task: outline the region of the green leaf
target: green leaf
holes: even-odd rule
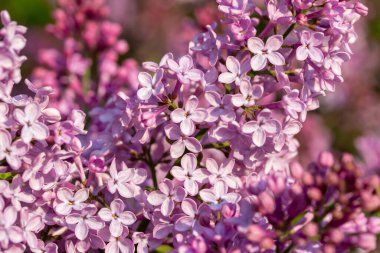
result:
[[[9,181],[13,179],[17,174],[18,173],[10,172],[3,172],[5,173],[0,173],[0,180],[9,180]]]
[[[169,245],[163,245],[157,248],[153,251],[151,252],[154,253],[165,253],[170,251],[173,250],[173,247]]]

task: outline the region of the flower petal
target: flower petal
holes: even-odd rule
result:
[[[257,54],[261,54],[263,49],[264,49],[264,45],[263,41],[259,38],[255,37],[253,37],[249,39],[247,43],[248,48],[252,53]]]
[[[264,69],[267,64],[267,59],[264,55],[258,54],[254,56],[253,56],[250,63],[251,65],[252,70],[256,71],[260,71],[260,70]]]
[[[283,36],[281,35],[274,35],[270,37],[269,37],[266,43],[266,49],[273,52],[274,51],[276,51],[281,48],[281,47],[283,43]]]
[[[260,127],[253,133],[252,138],[253,142],[256,146],[261,147],[263,146],[266,140],[266,134],[264,130]]]

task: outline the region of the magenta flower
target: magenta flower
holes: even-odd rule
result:
[[[317,32],[311,32],[307,30],[303,30],[300,35],[300,41],[302,45],[297,48],[296,53],[297,60],[301,61],[305,61],[308,57],[312,60],[316,62],[322,62],[324,57],[323,52],[318,47],[323,43],[323,39],[324,37],[323,33]]]
[[[214,185],[212,189],[204,189],[199,192],[199,194],[203,201],[210,203],[210,208],[214,210],[218,210],[221,209],[222,205],[225,203],[231,203],[236,204],[241,198],[241,196],[237,193],[228,193],[228,189],[227,185],[223,182],[221,181],[217,181]]]
[[[194,63],[192,57],[188,55],[186,55],[180,58],[178,63],[172,59],[169,58],[167,61],[168,67],[177,74],[178,79],[184,84],[188,84],[192,81],[197,82],[197,81],[201,81],[203,77],[203,72],[197,69],[193,68]]]
[[[199,189],[198,183],[205,183],[206,179],[207,179],[207,175],[204,169],[197,169],[197,159],[194,154],[188,153],[183,156],[181,160],[181,167],[177,166],[173,167],[170,172],[174,178],[180,181],[184,181],[184,187],[186,191],[187,191],[189,195],[194,196],[198,193]]]
[[[139,184],[140,185],[145,181],[147,177],[147,173],[145,169],[136,169],[127,167],[123,161],[121,165],[122,169],[119,173],[117,170],[116,159],[114,159],[110,167],[110,173],[111,177],[108,181],[107,185],[109,192],[113,194],[117,191],[120,195],[126,198],[130,198],[135,197],[140,188]]]
[[[278,133],[281,127],[280,123],[276,120],[275,119],[271,119],[271,111],[267,109],[265,109],[261,111],[257,117],[257,121],[250,121],[246,123],[242,126],[242,131],[247,134],[252,134],[252,140],[255,145],[259,147],[261,147],[264,145],[267,138],[267,134],[274,134]]]
[[[254,85],[253,87],[248,79],[243,79],[240,84],[239,88],[240,90],[240,94],[238,94],[232,95],[232,104],[237,107],[239,107],[244,106],[249,107],[256,104],[255,100],[259,99],[263,95],[264,91],[263,87],[260,85]]]
[[[190,152],[194,153],[198,153],[202,151],[202,146],[198,140],[196,138],[187,136],[181,133],[181,131],[177,124],[169,124],[167,125],[166,125],[164,130],[165,130],[166,135],[170,140],[175,141],[175,142],[171,144],[170,150],[170,154],[172,158],[178,158],[182,156],[185,151],[185,148],[189,150]]]
[[[183,134],[187,135],[188,136],[192,135],[195,131],[196,127],[195,128],[195,123],[201,123],[205,120],[207,116],[207,112],[206,110],[202,108],[198,108],[199,99],[195,96],[190,96],[185,105],[185,109],[179,108],[175,109],[171,114],[171,118],[174,123],[180,123],[180,128]]]
[[[137,92],[137,95],[140,100],[147,100],[153,95],[158,95],[163,87],[163,85],[161,82],[163,75],[163,71],[164,70],[160,69],[154,74],[153,79],[152,77],[149,73],[143,72],[139,73],[138,78],[140,85],[144,87],[140,88]]]
[[[229,187],[234,189],[238,188],[239,184],[240,183],[238,178],[232,175],[232,172],[235,164],[235,160],[231,159],[224,160],[219,166],[215,160],[209,157],[206,161],[206,167],[207,171],[211,174],[208,177],[208,181],[214,186],[217,181],[221,181],[223,182]]]
[[[92,229],[97,231],[104,227],[105,226],[104,222],[100,220],[97,216],[95,216],[97,209],[96,207],[92,205],[88,205],[88,206],[82,209],[80,214],[76,213],[71,214],[67,216],[66,217],[65,219],[67,224],[72,225],[75,230],[75,235],[79,240],[83,240],[86,239],[89,233],[89,229]]]
[[[60,188],[57,192],[57,197],[59,201],[61,202],[56,205],[54,209],[58,214],[63,215],[67,215],[71,213],[73,209],[76,210],[82,210],[86,205],[85,201],[88,199],[89,195],[88,189],[82,189],[78,190],[74,195],[71,189],[65,188]]]
[[[122,235],[124,226],[129,226],[133,224],[136,220],[136,218],[135,214],[129,211],[124,211],[125,207],[125,206],[124,202],[120,199],[116,199],[111,202],[110,207],[110,208],[101,208],[98,214],[101,219],[106,222],[110,222],[110,224],[109,229],[112,236],[117,237],[121,236]]]
[[[253,37],[248,40],[247,44],[248,48],[251,52],[255,54],[251,60],[251,66],[254,71],[259,71],[265,68],[267,64],[267,61],[276,66],[280,66],[285,64],[285,59],[278,51],[281,47],[283,43],[283,37],[280,35],[274,35],[269,37],[265,45],[261,39],[257,37]]]
[[[12,206],[7,206],[4,210],[0,210],[0,245],[4,248],[8,248],[9,242],[15,243],[19,243],[23,241],[23,230],[19,227],[14,224],[17,220],[17,213],[16,209]],[[1,209],[2,208],[4,207],[0,205]]]
[[[151,192],[148,196],[148,201],[151,205],[156,206],[161,206],[160,208],[162,215],[166,216],[170,216],[170,215],[173,211],[175,206],[175,202],[180,202],[184,199],[186,195],[186,191],[181,187],[180,186],[174,187],[172,181],[166,179],[161,183],[159,185],[159,190]]]
[[[3,130],[5,131],[0,131],[0,160],[6,159],[7,163],[9,164],[12,169],[17,170],[20,168],[22,163],[21,158],[28,152],[29,146],[22,141],[18,140],[13,143],[12,144],[12,139],[10,134],[8,133],[10,132]]]
[[[232,96],[228,94],[224,95],[222,99],[220,94],[214,91],[209,91],[205,93],[205,95],[206,100],[210,103],[211,107],[208,108],[207,111],[208,116],[206,120],[208,122],[214,122],[218,120],[219,118],[225,122],[229,122],[234,120],[236,116],[234,110],[233,112]]]
[[[35,103],[31,103],[25,106],[24,111],[20,109],[16,108],[14,112],[14,116],[17,121],[23,126],[21,133],[21,137],[24,142],[29,143],[33,138],[37,140],[44,140],[48,137],[49,133],[49,129],[43,124],[39,122],[38,123],[38,119],[41,115],[40,106]]]

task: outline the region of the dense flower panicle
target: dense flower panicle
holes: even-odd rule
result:
[[[19,54],[25,43],[24,28],[11,21],[6,11],[1,14],[3,27],[0,31],[0,174],[0,250],[6,252],[97,252],[103,250],[107,253],[126,252],[150,252],[160,247],[169,248],[174,252],[349,252],[354,249],[369,251],[376,249],[376,236],[380,231],[380,220],[376,215],[380,210],[379,176],[363,176],[361,169],[350,155],[345,155],[337,162],[330,153],[322,153],[318,161],[305,168],[295,161],[299,144],[295,137],[301,130],[308,111],[318,108],[318,97],[334,90],[335,85],[343,81],[340,69],[342,64],[350,59],[350,45],[357,39],[353,25],[361,15],[366,15],[365,7],[356,1],[268,1],[262,10],[250,0],[217,0],[218,8],[223,15],[219,28],[214,23],[189,43],[189,53],[179,58],[168,52],[159,63],[147,62],[143,64],[144,71],[135,76],[141,86],[129,85],[127,92],[121,87],[135,70],[127,61],[121,68],[116,64],[118,55],[126,51],[126,44],[118,39],[120,27],[106,20],[107,12],[103,1],[61,0],[55,15],[56,23],[48,29],[59,38],[66,38],[64,53],[51,50],[40,57],[51,69],[40,69],[35,71],[36,84],[25,81],[33,95],[12,95],[12,87],[20,81],[20,66],[25,59]],[[59,90],[57,95],[52,95],[53,89],[41,86],[47,77],[54,81],[53,88]],[[79,109],[90,104],[88,133],[85,129],[86,114]],[[68,106],[69,110],[61,113],[49,105],[59,108]],[[78,92],[75,99],[65,92]],[[95,53],[91,60],[85,52]]]
[[[58,39],[63,39],[63,50],[53,49],[42,49],[39,55],[41,66],[35,69],[32,76],[33,81],[39,88],[49,84],[55,91],[51,98],[51,104],[66,115],[73,109],[87,109],[105,102],[116,92],[128,86],[133,87],[137,85],[135,79],[138,70],[136,61],[127,58],[121,64],[117,63],[121,55],[127,53],[129,49],[128,43],[119,38],[122,30],[119,24],[108,21],[109,13],[104,0],[90,1],[59,0],[58,9],[54,11],[55,24],[49,25],[46,29]]]

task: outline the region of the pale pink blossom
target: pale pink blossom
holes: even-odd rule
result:
[[[184,109],[180,108],[175,109],[171,114],[171,118],[174,123],[180,123],[181,132],[188,136],[192,135],[195,132],[196,128],[195,123],[201,123],[205,120],[207,116],[207,112],[206,110],[202,108],[198,108],[199,101],[197,97],[195,96],[191,96],[187,101],[185,104],[185,108]]]
[[[323,33],[317,32],[312,32],[305,30],[303,30],[300,35],[300,41],[302,45],[297,48],[296,53],[297,59],[300,61],[305,61],[308,57],[312,60],[316,62],[322,62],[324,57],[323,53],[319,47],[322,45],[324,36]]]
[[[274,35],[269,37],[265,44],[261,39],[257,37],[253,37],[248,40],[247,44],[248,48],[254,55],[251,60],[251,66],[254,71],[260,71],[266,67],[268,60],[272,65],[280,66],[285,64],[285,59],[281,53],[277,52],[281,47],[283,43],[283,37],[280,35]]]
[[[151,192],[148,196],[148,201],[151,205],[156,206],[160,206],[160,208],[162,215],[167,216],[168,216],[173,212],[175,205],[176,202],[180,202],[184,199],[186,195],[186,191],[181,187],[180,186],[174,187],[172,181],[166,179],[161,183],[159,185],[159,190]]]
[[[41,115],[41,111],[39,105],[35,103],[31,103],[25,106],[24,110],[17,108],[15,109],[14,114],[15,119],[23,126],[21,132],[21,137],[24,142],[29,143],[33,138],[37,140],[44,140],[48,137],[49,133],[49,129],[42,123],[38,121],[38,120]]]
[[[110,226],[109,227],[111,235],[115,237],[119,237],[123,232],[123,228],[126,226],[130,226],[131,225],[136,221],[136,217],[135,214],[129,211],[124,211],[125,207],[125,206],[124,202],[120,199],[116,199],[111,202],[110,207],[111,208],[104,208],[100,209],[98,214],[101,219],[106,222],[110,222]]]
[[[183,156],[181,160],[181,167],[177,166],[173,167],[170,172],[174,178],[180,181],[184,181],[184,187],[186,191],[187,191],[189,195],[194,196],[198,193],[199,189],[198,183],[206,183],[207,175],[204,169],[197,169],[197,159],[194,154],[188,153]]]

